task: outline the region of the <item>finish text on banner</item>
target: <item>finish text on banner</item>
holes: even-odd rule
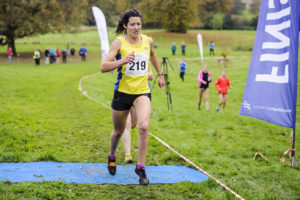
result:
[[[240,114],[250,116],[290,128],[295,128],[296,108],[297,86],[298,52],[299,24],[299,0],[262,0],[261,5],[259,19],[256,34],[255,42],[247,80],[240,112]]]

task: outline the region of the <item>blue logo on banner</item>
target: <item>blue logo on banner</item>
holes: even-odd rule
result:
[[[241,115],[245,115],[257,118],[283,126],[291,128],[295,128],[296,108],[297,86],[298,50],[299,26],[299,0],[262,0],[254,47],[247,80],[240,112]]]

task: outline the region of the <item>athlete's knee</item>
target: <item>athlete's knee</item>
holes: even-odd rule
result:
[[[114,129],[114,134],[120,136],[122,136],[125,130],[125,128],[123,129]]]
[[[147,122],[143,122],[138,125],[140,135],[141,134],[147,134],[149,130],[149,123]]]

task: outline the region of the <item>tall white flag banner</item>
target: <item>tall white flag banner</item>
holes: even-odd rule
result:
[[[254,47],[247,80],[240,112],[241,115],[245,115],[270,122],[290,128],[295,128],[296,114],[297,86],[298,62],[299,21],[299,0],[262,0],[261,5]]]
[[[203,64],[203,44],[202,35],[200,34],[198,34],[197,37],[199,47],[201,60]]]
[[[103,13],[98,7],[94,6],[93,5],[92,10],[93,14],[95,19],[101,44],[101,51],[102,59],[106,56],[109,50],[109,43],[107,29],[106,21],[105,17]]]

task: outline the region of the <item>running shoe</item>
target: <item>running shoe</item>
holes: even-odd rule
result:
[[[148,185],[149,183],[148,177],[146,176],[145,169],[144,167],[140,168],[137,168],[136,166],[135,172],[139,177],[139,183],[142,185]]]
[[[110,159],[109,155],[108,157],[108,162],[107,166],[108,170],[111,175],[115,175],[116,173],[116,159]]]
[[[125,156],[125,163],[133,163],[133,160],[131,154],[130,153],[126,155]]]
[[[217,113],[219,110],[219,106],[217,106],[216,109]]]

